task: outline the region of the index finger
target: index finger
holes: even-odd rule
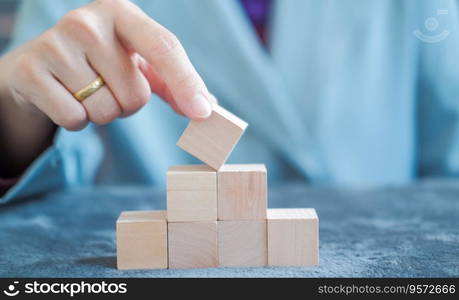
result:
[[[117,7],[115,14],[115,24],[116,32],[122,40],[143,57],[155,68],[155,70],[168,87],[181,110],[190,118],[207,118],[211,113],[211,97],[202,79],[199,75],[190,61],[183,47],[175,35],[158,23],[146,15],[142,10],[132,3],[128,1],[122,1],[124,7]]]

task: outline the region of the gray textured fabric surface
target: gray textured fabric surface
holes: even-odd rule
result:
[[[320,220],[320,266],[304,268],[231,268],[176,270],[120,271],[116,270],[115,223],[120,211],[124,210],[165,208],[165,192],[141,187],[110,187],[81,189],[55,193],[25,202],[0,208],[0,277],[139,277],[343,277],[416,277],[459,276],[459,181],[428,181],[405,187],[370,190],[344,190],[308,187],[298,182],[270,188],[269,207],[316,207]]]

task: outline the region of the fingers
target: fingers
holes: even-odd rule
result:
[[[88,120],[98,125],[105,125],[121,115],[121,109],[118,103],[109,89],[106,85],[81,102],[87,113]],[[90,68],[87,64],[82,69],[80,65],[79,71],[72,76],[62,69],[55,74],[56,78],[65,86],[68,91],[75,92],[79,90],[97,78],[97,76],[95,72],[90,69]],[[74,97],[72,100],[78,102]]]
[[[88,121],[86,110],[80,103],[76,101],[66,88],[61,85],[43,65],[36,65],[36,59],[31,55],[22,55],[17,58],[15,74],[12,74],[15,79],[13,86],[13,94],[15,98],[21,102],[30,102],[41,111],[45,114],[56,124],[70,130],[79,130],[85,127]]]
[[[116,1],[120,4],[114,8],[114,21],[117,34],[128,47],[133,49],[137,52],[149,62],[167,86],[180,111],[190,118],[199,119],[203,119],[209,117],[211,113],[211,96],[206,87],[203,81],[191,63],[184,49],[176,37],[170,32],[162,26],[150,18],[136,6],[128,1]]]
[[[128,116],[136,112],[147,103],[150,98],[151,94],[150,86],[136,63],[134,57],[130,56],[114,36],[107,36],[109,46],[98,45],[86,49],[87,57],[93,68],[103,77],[105,82],[110,88],[121,109],[123,116]]]
[[[216,97],[212,94],[211,93],[210,102],[214,105],[218,105],[218,101]]]
[[[182,111],[178,106],[170,90],[165,83],[159,76],[155,71],[151,64],[150,64],[143,58],[139,55],[136,55],[135,59],[136,59],[139,70],[143,73],[148,82],[152,92],[153,92],[170,105],[176,113],[183,115],[185,114]]]
[[[42,37],[46,42],[39,43],[40,52],[42,56],[41,60],[45,62],[48,67],[49,71],[67,90],[72,97],[74,102],[79,102],[71,95],[78,91],[97,78],[98,74],[89,63],[83,49],[75,45],[74,41],[67,40],[53,32],[50,32]],[[108,123],[121,115],[121,108],[107,85],[105,85],[93,94],[81,102],[87,113],[87,118],[92,122],[99,125],[103,125]]]
[[[147,103],[151,95],[150,88],[146,79],[139,69],[133,56],[121,44],[114,32],[110,14],[106,11],[90,7],[84,7],[67,14],[60,22],[59,27],[64,36],[73,37],[67,41],[65,45],[72,45],[66,50],[79,49],[81,53],[72,53],[79,58],[84,56],[88,63],[82,66],[89,65],[84,72],[78,74],[80,79],[86,78],[86,85],[98,75],[103,76],[106,86],[82,103],[90,109],[93,108],[98,113],[94,115],[101,117],[101,107],[109,108],[102,121],[94,121],[99,124],[104,123],[118,116],[127,116],[134,113]],[[72,82],[71,91],[79,90],[82,86]],[[116,106],[112,106],[113,100],[117,102],[119,111],[113,110]],[[107,97],[103,97],[103,93],[110,93]],[[91,118],[93,111],[88,111]],[[93,6],[99,3],[94,2]]]

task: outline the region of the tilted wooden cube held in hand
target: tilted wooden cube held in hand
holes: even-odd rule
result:
[[[206,120],[201,121],[193,120],[190,122],[177,143],[179,147],[213,168],[217,170],[224,164],[248,125],[247,123],[218,105],[214,105],[212,115]]]

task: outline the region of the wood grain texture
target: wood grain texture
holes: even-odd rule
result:
[[[262,220],[266,220],[267,204],[267,172],[266,167],[262,164],[226,164],[217,172],[218,192],[218,220],[252,220],[257,219]]]
[[[218,244],[219,266],[224,267],[252,267],[267,266],[267,225],[265,220],[255,220],[253,221],[218,221]]]
[[[216,221],[214,222],[186,222],[168,223],[169,256],[169,268],[177,269],[196,268],[208,268],[218,266],[217,223]]]
[[[223,108],[214,104],[212,114],[207,120],[201,121],[191,120],[187,127],[177,143],[177,145],[195,157],[199,159],[208,165],[217,170],[224,164],[245,130],[248,124]]]
[[[311,266],[319,264],[319,231],[318,233],[319,220],[314,209],[268,209],[268,265],[273,266]]]
[[[165,211],[126,211],[121,213],[117,221],[116,227],[117,255],[117,268],[122,270],[131,269],[160,269],[168,267],[167,236],[167,228],[166,215]]]
[[[183,166],[173,166],[169,168],[167,175],[167,218],[169,222],[207,221],[217,221],[217,186],[216,171],[205,165],[185,165]]]

